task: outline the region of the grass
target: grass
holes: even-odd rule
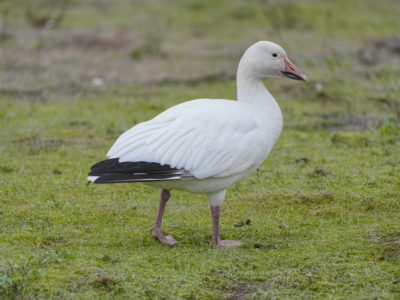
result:
[[[0,69],[0,299],[376,299],[396,299],[400,297],[400,153],[400,88],[398,84],[399,54],[386,43],[397,35],[399,6],[390,1],[369,1],[365,6],[356,1],[312,1],[262,2],[221,1],[217,6],[211,1],[138,2],[132,5],[121,0],[114,5],[105,0],[99,7],[92,2],[71,1],[60,25],[53,29],[32,28],[24,18],[23,7],[19,2],[3,1],[0,9],[7,9],[10,23],[7,39],[3,40]],[[143,185],[86,186],[86,176],[90,165],[101,159],[119,134],[134,124],[148,119],[172,105],[194,98],[235,98],[234,72],[241,53],[252,41],[268,38],[279,42],[311,80],[304,84],[278,79],[265,82],[280,104],[285,118],[285,128],[279,141],[266,162],[256,173],[229,189],[221,220],[223,238],[242,239],[243,248],[220,250],[210,248],[211,221],[205,197],[174,191],[167,207],[164,230],[180,241],[176,247],[168,248],[154,241],[150,234],[158,203],[158,191]],[[377,55],[369,65],[359,59],[360,52],[367,50]],[[91,83],[97,76],[105,81],[100,87]],[[154,43],[162,50],[151,48]]]

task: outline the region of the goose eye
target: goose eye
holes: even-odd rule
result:
[[[277,57],[278,56],[277,53],[273,53],[272,55],[273,57]]]

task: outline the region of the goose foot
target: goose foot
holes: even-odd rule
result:
[[[213,229],[211,243],[212,246],[220,248],[226,248],[237,247],[241,246],[241,242],[236,240],[221,240],[220,238],[219,219],[221,212],[221,210],[219,206],[211,206],[211,213],[213,225]]]
[[[152,236],[163,244],[169,245],[172,246],[176,244],[178,242],[170,235],[164,236],[164,235],[161,228],[163,215],[166,204],[170,197],[170,193],[167,189],[162,189],[160,195],[160,200],[158,212],[155,225],[154,226],[151,232]]]
[[[168,246],[173,246],[177,244],[177,241],[170,235],[165,236],[162,232],[160,228],[153,228],[151,234],[152,232],[152,236],[163,244],[170,245]]]
[[[216,246],[220,248],[227,248],[240,247],[242,245],[241,241],[235,240],[220,240]]]

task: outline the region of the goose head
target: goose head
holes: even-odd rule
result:
[[[259,41],[248,48],[245,52],[239,64],[239,69],[242,69],[249,76],[259,79],[275,77],[281,76],[296,80],[306,81],[306,77],[289,59],[284,49],[275,43],[267,41]]]

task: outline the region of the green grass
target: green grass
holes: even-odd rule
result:
[[[3,59],[0,63],[0,299],[376,299],[398,299],[400,295],[400,118],[399,55],[390,51],[371,65],[360,63],[357,52],[372,47],[375,39],[391,40],[397,34],[399,7],[392,2],[358,1],[274,1],[267,5],[260,1],[223,1],[214,7],[214,1],[162,2],[139,2],[131,7],[126,0],[111,6],[106,0],[99,9],[93,2],[72,1],[60,29],[33,29],[24,21],[23,6],[17,2],[4,1],[0,8],[8,7],[11,20],[11,38],[2,42]],[[266,162],[256,173],[229,189],[221,218],[222,238],[241,239],[242,248],[222,250],[210,248],[211,220],[206,197],[173,191],[166,213],[164,229],[180,242],[172,249],[157,243],[150,234],[158,204],[158,191],[141,184],[86,186],[86,176],[91,165],[101,159],[119,134],[134,124],[148,119],[170,106],[194,98],[235,98],[235,83],[231,78],[241,53],[251,42],[260,39],[270,39],[280,42],[310,79],[305,84],[279,79],[265,81],[282,108],[285,125],[281,138]],[[107,34],[118,28],[125,30],[126,45],[114,44]],[[156,38],[164,54],[142,52]],[[97,75],[105,79],[105,87],[98,89],[90,83]],[[96,38],[83,46],[71,32],[82,38]],[[142,51],[138,57],[132,58],[132,51]]]

